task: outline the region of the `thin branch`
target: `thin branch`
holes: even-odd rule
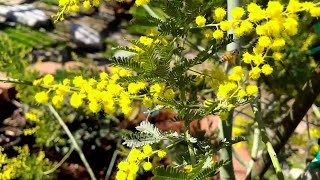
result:
[[[308,139],[308,141],[306,149],[307,154],[306,155],[306,161],[307,159],[306,163],[310,163],[308,162],[309,156],[309,151],[310,147],[311,143],[310,145],[311,141],[311,137],[310,133],[309,120],[308,116],[307,114],[305,120],[306,118],[306,124]]]
[[[45,175],[51,174],[52,173],[58,169],[70,156],[74,150],[75,149],[74,146],[71,146],[71,147],[67,154],[62,158],[58,164],[57,164],[51,169],[42,173],[46,174]]]
[[[281,169],[280,164],[275,151],[267,134],[265,126],[263,120],[262,122],[262,117],[260,107],[258,104],[258,100],[256,100],[256,102],[252,104],[252,108],[255,114],[259,129],[261,134],[262,140],[266,146],[267,150],[268,153],[271,159],[273,166],[275,169],[278,179],[283,180],[284,180],[284,176]]]
[[[32,82],[28,81],[21,80],[12,78],[4,77],[0,77],[0,82],[8,83],[21,84],[28,85],[32,85]]]
[[[260,130],[259,129],[256,123],[255,125],[253,137],[253,143],[251,151],[251,161],[249,163],[246,174],[246,179],[251,179],[251,172],[255,161],[256,161],[258,153],[259,147]]]
[[[108,168],[107,171],[105,178],[105,180],[108,180],[112,172],[112,170],[114,166],[118,153],[118,150],[117,150],[120,145],[121,141],[121,140],[120,138],[117,142],[116,149],[114,152]]]
[[[248,114],[241,111],[235,110],[235,113],[241,114],[248,117],[249,118],[254,119],[254,117]]]
[[[233,155],[240,164],[242,165],[246,168],[248,168],[249,165],[248,162],[247,162],[237,153],[233,147],[232,146],[232,151]]]
[[[78,153],[80,157],[90,176],[92,180],[96,180],[96,178],[88,162],[81,149],[76,140],[72,134],[68,127],[62,119],[55,109],[51,104],[47,104],[48,108],[49,106],[50,111],[55,117],[66,133],[71,141],[72,144]]]

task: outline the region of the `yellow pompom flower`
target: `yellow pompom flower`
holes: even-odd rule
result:
[[[163,96],[168,99],[173,99],[175,96],[175,91],[174,93],[173,89],[168,89],[164,92]]]
[[[113,105],[114,104],[103,104],[103,108],[104,112],[110,115],[113,115],[111,114],[115,113],[116,109]]]
[[[48,74],[44,76],[43,79],[43,84],[48,85],[52,84],[54,81],[54,76],[50,74]]]
[[[223,38],[224,34],[223,31],[222,31],[218,29],[219,30],[215,30],[213,33],[213,38],[218,40]]]
[[[88,106],[90,110],[92,113],[96,113],[100,111],[101,109],[101,105],[96,101],[91,101]]]
[[[225,84],[221,84],[218,89],[217,96],[220,98],[225,98],[228,94],[231,91],[237,88],[237,84],[236,84],[232,82],[229,82]]]
[[[253,25],[250,21],[246,20],[245,20],[241,22],[240,28],[243,29],[244,32],[249,33],[253,30]]]
[[[130,166],[133,166],[132,164],[133,164],[137,161],[143,159],[143,155],[141,151],[135,148],[133,148],[130,152],[128,156],[128,161],[130,164]],[[130,167],[131,170],[132,167]]]
[[[278,50],[285,46],[285,40],[282,38],[278,38],[274,40],[271,46],[272,49],[274,50]]]
[[[108,80],[109,76],[106,72],[101,72],[99,75],[100,79],[103,80]]]
[[[227,13],[225,10],[226,9],[220,8],[216,8],[214,12],[214,20],[218,22],[221,22],[225,17]]]
[[[157,154],[159,157],[160,158],[162,159],[163,158],[167,155],[166,151],[162,150],[159,150]]]
[[[268,5],[266,9],[266,11],[271,17],[272,18],[276,18],[280,17],[281,13],[283,12],[284,6],[278,1],[270,1],[269,0]]]
[[[56,96],[53,96],[52,100],[52,104],[56,107],[61,107],[62,104],[64,100],[63,96],[58,95],[54,95]]]
[[[141,36],[139,39],[139,42],[147,46],[149,46],[153,43],[153,39],[145,36]]]
[[[237,96],[240,98],[245,98],[243,97],[247,96],[247,93],[243,90],[241,88],[238,92]]]
[[[300,9],[302,4],[298,1],[296,0],[290,0],[286,10],[290,13],[295,13],[299,11]]]
[[[25,114],[25,118],[31,121],[37,122],[41,121],[40,120],[36,114],[31,112],[26,112]]]
[[[153,102],[151,98],[146,96],[145,96],[143,100],[143,105],[147,108],[149,108],[153,106]]]
[[[250,3],[247,7],[247,11],[250,12],[254,12],[258,10],[261,10],[261,7],[255,3]]]
[[[61,7],[66,6],[69,2],[70,4],[70,0],[59,0],[59,6]]]
[[[130,173],[128,174],[134,174],[134,175],[138,172],[139,168],[139,166],[135,163],[129,163],[129,165]]]
[[[301,5],[304,10],[309,11],[314,7],[314,3],[312,2],[302,2],[302,5]]]
[[[312,17],[320,17],[320,7],[313,7],[310,9],[310,13]]]
[[[94,0],[92,1],[93,5],[93,6],[98,7],[100,4],[100,0]]]
[[[253,22],[257,22],[263,20],[266,16],[266,11],[261,9],[262,8],[255,3],[250,3],[247,7],[247,9],[249,13],[248,18],[249,16],[249,20]]]
[[[248,64],[250,64],[253,59],[253,55],[247,52],[246,52],[241,56],[243,57],[243,61]]]
[[[223,31],[227,31],[231,29],[232,27],[232,22],[225,20],[227,21],[224,21],[220,22],[220,29]]]
[[[248,95],[253,95],[257,93],[258,91],[258,87],[255,85],[249,85],[246,87],[246,91]]]
[[[41,104],[47,103],[49,99],[47,92],[41,91],[43,92],[40,92],[35,95],[35,98],[36,102],[37,102]]]
[[[64,79],[62,84],[65,86],[69,86],[71,82],[70,79],[66,79],[68,78]]]
[[[284,23],[285,30],[288,34],[288,35],[292,36],[297,34],[298,32],[298,27],[297,29],[298,24],[297,20],[296,20],[293,18],[287,18]]]
[[[193,169],[192,165],[186,165],[185,167],[184,165],[184,170],[185,170],[190,173],[190,171],[191,173]]]
[[[256,80],[260,77],[261,69],[258,67],[253,67],[249,72],[249,77],[254,80]]]
[[[277,61],[281,61],[284,57],[283,53],[278,52],[274,52],[272,55],[272,58]]]
[[[240,81],[244,76],[244,71],[241,66],[235,66],[232,71],[232,75],[231,73],[228,78],[231,80],[236,81]]]
[[[140,6],[148,4],[150,1],[151,0],[136,0],[135,3],[137,6]]]
[[[83,98],[77,93],[73,93],[70,98],[70,105],[75,108],[79,108],[82,104],[83,102]]]
[[[143,152],[146,157],[150,157],[152,155],[153,151],[151,146],[149,145],[151,144],[147,144],[143,146]]]
[[[68,11],[73,12],[79,12],[80,10],[80,8],[78,4],[75,4],[71,5],[68,9]]]
[[[151,162],[145,162],[143,165],[143,169],[146,171],[150,171],[152,168],[153,167]]]
[[[263,63],[264,63],[264,59],[262,55],[263,54],[256,54],[258,55],[254,55],[253,58],[253,62],[255,65],[259,65]]]
[[[43,80],[42,78],[40,79],[34,80],[33,82],[33,86],[37,86],[41,85],[41,84]]]
[[[140,88],[136,86],[138,85],[135,83],[130,83],[128,86],[128,92],[131,94],[137,94],[139,92]]]
[[[72,82],[73,83],[75,87],[80,87],[87,83],[87,81],[82,78],[84,77],[80,76],[76,76],[76,78],[75,76]]]
[[[237,7],[233,9],[231,13],[233,18],[233,19],[238,20],[239,20],[243,17],[245,13],[244,9],[240,7]]]
[[[159,96],[162,92],[164,88],[163,85],[162,85],[158,83],[153,84],[155,85],[150,86],[150,93],[154,96]]]
[[[238,37],[240,37],[244,35],[245,33],[245,29],[241,28],[243,27],[239,27],[234,30],[234,35]]]
[[[121,161],[118,165],[118,169],[123,171],[127,171],[129,168],[129,163],[125,161]]]
[[[92,6],[89,0],[85,0],[83,3],[83,7],[86,9],[90,9]]]
[[[116,180],[126,180],[127,178],[127,174],[123,171],[118,171],[116,174]]]
[[[263,74],[268,75],[269,75],[273,72],[273,68],[268,64],[264,64],[266,65],[263,65],[261,69]]]
[[[198,26],[201,27],[205,25],[206,21],[205,17],[201,16],[197,16],[195,21]]]
[[[258,45],[262,47],[266,47],[265,48],[269,46],[271,43],[271,39],[269,37],[265,36],[261,36],[258,41]]]

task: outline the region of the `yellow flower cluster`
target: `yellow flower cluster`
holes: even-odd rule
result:
[[[186,165],[185,167],[184,165],[184,170],[187,170],[185,171],[189,173],[192,172],[193,168],[192,165]]]
[[[149,158],[154,154],[157,153],[160,158],[164,158],[166,155],[166,151],[163,150],[153,151],[152,147],[148,144],[143,146],[141,150],[134,148],[131,150],[126,161],[121,161],[118,165],[118,169],[119,169],[116,175],[116,180],[134,180],[136,177],[137,173],[139,170],[139,165],[142,164],[142,168],[146,171],[150,171],[151,170],[153,166],[151,162],[149,162]],[[143,160],[147,159],[147,161]]]
[[[255,95],[258,91],[258,87],[257,86],[252,84],[247,86],[244,90],[241,86],[245,80],[245,73],[242,67],[240,66],[235,66],[234,68],[233,66],[232,72],[228,77],[229,81],[226,82],[220,85],[218,89],[217,96],[220,100],[224,100],[225,101],[229,99],[230,98],[237,97],[241,99],[246,97]]]
[[[76,13],[80,11],[80,6],[82,5],[83,8],[87,10],[93,7],[99,7],[101,3],[101,0],[59,0],[59,6],[60,8],[57,14],[52,16],[57,20],[55,21],[62,20],[60,21],[64,20],[64,16],[63,15],[65,12],[70,13],[74,12]],[[136,0],[135,3],[138,6],[146,5],[146,4],[150,3],[150,0]],[[117,0],[115,1],[121,2],[125,1],[123,0]]]
[[[4,149],[0,146],[0,179],[3,180],[20,179],[19,177],[24,173],[29,173],[30,169],[31,168],[26,165],[26,161],[30,160],[31,157],[29,147],[26,145],[22,147],[15,147],[13,148],[17,151],[18,155],[10,158],[4,153],[3,154]],[[49,163],[48,159],[45,159],[45,153],[41,150],[38,155],[35,159],[36,162],[34,164],[36,165],[43,166],[44,169],[47,164]],[[28,177],[35,177],[32,174]]]
[[[71,106],[75,108],[86,107],[93,113],[103,111],[108,114],[112,114],[116,112],[117,107],[120,107],[122,112],[126,115],[130,114],[132,110],[131,103],[132,105],[133,100],[142,100],[144,105],[147,107],[152,107],[155,102],[158,103],[160,102],[156,99],[161,96],[171,100],[175,97],[175,93],[172,89],[168,88],[163,84],[156,83],[150,86],[149,93],[144,94],[140,91],[147,89],[147,85],[145,82],[125,83],[117,83],[117,80],[121,77],[133,76],[133,72],[121,68],[113,67],[111,70],[112,75],[104,72],[101,72],[98,80],[91,78],[87,80],[81,76],[77,76],[72,79],[65,79],[61,82],[56,84],[53,75],[47,75],[40,79],[36,80],[32,83],[36,86],[40,86],[48,89],[49,90],[38,92],[35,96],[36,103],[43,104],[48,103],[50,99],[52,104],[57,108],[61,108],[65,101],[65,99],[68,99]]]
[[[247,51],[242,56],[242,61],[251,66],[251,70],[249,72],[249,79],[256,80],[262,75],[260,74],[268,75],[272,74],[273,69],[266,61],[271,58],[276,61],[280,61],[284,58],[284,54],[281,51],[286,43],[286,39],[297,34],[299,17],[297,13],[304,12],[310,13],[311,17],[320,17],[320,7],[318,7],[312,2],[300,2],[296,0],[290,0],[289,4],[286,7],[278,1],[269,1],[265,9],[255,3],[251,3],[246,6],[246,8],[238,7],[234,8],[231,13],[233,20],[225,20],[226,12],[224,8],[216,8],[213,14],[213,18],[217,24],[206,24],[206,19],[202,16],[198,16],[195,21],[198,26],[201,27],[205,26],[204,35],[209,38],[213,38],[218,40],[223,38],[227,31],[234,28],[234,35],[240,37],[255,31],[258,36],[258,40],[253,48],[252,52]],[[239,82],[244,80],[244,72],[240,66],[236,66],[233,70],[232,74],[228,76],[230,81],[220,85],[217,96],[221,98],[232,97],[237,93],[238,97],[242,98],[248,95],[254,95],[254,93],[258,92],[258,88],[254,85],[247,86],[246,91],[239,88]],[[206,27],[215,27],[214,30],[209,29]]]

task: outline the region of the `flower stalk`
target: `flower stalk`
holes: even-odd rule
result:
[[[80,147],[76,141],[76,140],[72,134],[68,127],[62,119],[58,113],[55,109],[51,104],[47,104],[48,107],[50,111],[55,117],[66,133],[71,141],[72,144],[74,148],[75,148],[79,155],[90,176],[90,177],[92,180],[96,180],[97,179],[94,174],[92,169],[89,164]]]

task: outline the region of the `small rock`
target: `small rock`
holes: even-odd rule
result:
[[[27,0],[0,0],[0,3],[2,3],[6,5],[14,5],[23,4],[27,2]]]
[[[62,69],[62,65],[61,63],[53,62],[43,62],[39,63],[35,63],[35,64],[30,66],[30,69],[35,70],[41,72],[41,74],[55,74],[57,70]]]
[[[0,5],[0,16],[2,16],[8,21],[18,22],[18,23],[26,25],[30,27],[45,27],[51,21],[49,17],[42,11],[36,8],[31,4],[24,4],[22,5],[18,5],[8,6]]]
[[[296,168],[292,168],[290,171],[290,174],[291,178],[296,179],[298,179],[300,176],[304,171],[301,169]]]
[[[95,30],[87,26],[77,24],[73,24],[71,29],[72,37],[73,40],[79,48],[84,48],[90,50],[101,50],[103,47],[102,38],[99,33]]]

